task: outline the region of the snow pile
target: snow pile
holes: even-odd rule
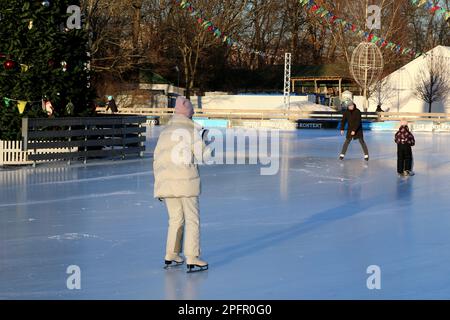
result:
[[[310,112],[317,111],[337,111],[332,108],[327,106],[322,105],[313,103],[306,101],[300,101],[296,102],[291,102],[290,105],[290,110],[307,111],[312,111]],[[285,108],[284,104],[277,106],[277,109],[283,109]]]

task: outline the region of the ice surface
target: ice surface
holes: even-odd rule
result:
[[[282,155],[279,175],[262,177],[258,166],[232,165],[202,167],[203,191],[201,203],[203,257],[210,263],[210,271],[187,275],[184,268],[167,271],[162,269],[167,220],[166,207],[152,198],[153,182],[151,153],[160,128],[149,130],[148,150],[144,159],[99,162],[67,167],[60,164],[44,165],[33,168],[0,170],[0,299],[271,299],[371,299],[450,298],[450,135],[416,134],[417,146],[414,150],[416,176],[407,180],[396,176],[396,147],[393,141],[393,133],[365,133],[371,153],[371,160],[368,166],[364,164],[359,144],[352,143],[345,163],[337,160],[343,138],[334,131],[299,131],[282,133]],[[81,290],[68,291],[66,268],[77,264],[81,269]],[[381,290],[367,290],[367,268],[370,264],[381,267]]]

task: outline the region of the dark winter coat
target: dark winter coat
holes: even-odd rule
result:
[[[414,136],[409,130],[408,126],[401,126],[398,131],[395,135],[395,143],[398,144],[405,144],[410,146],[414,146],[415,144],[415,140]]]
[[[347,122],[348,124],[347,135],[346,134],[347,139],[352,139],[352,138],[356,139],[363,138],[363,132],[361,114],[360,110],[355,107],[355,109],[351,111],[350,110],[346,110],[343,114],[342,122],[341,123],[341,130],[345,130],[345,126]],[[352,131],[355,131],[355,135],[353,137],[351,134]]]
[[[113,113],[117,113],[118,111],[118,109],[114,99],[113,99],[109,101],[108,100],[106,111],[108,111],[110,109]]]

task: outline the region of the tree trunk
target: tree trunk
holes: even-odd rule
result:
[[[429,106],[429,113],[433,112],[432,111],[432,104],[430,101]]]
[[[132,21],[133,26],[132,37],[133,55],[135,55],[138,53],[139,43],[140,30],[141,22],[141,12],[142,4],[143,0],[135,0],[132,2],[133,10],[134,10],[133,15],[133,23]]]

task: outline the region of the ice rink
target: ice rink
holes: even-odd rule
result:
[[[163,204],[153,198],[152,152],[160,128],[148,131],[147,151],[143,159],[91,162],[87,165],[75,164],[69,167],[62,164],[40,165],[36,168],[0,169],[0,299],[383,299],[450,299],[450,134],[415,133],[417,145],[414,149],[416,177],[399,178],[396,173],[396,146],[391,132],[365,132],[372,160],[367,166],[363,160],[359,144],[352,143],[345,162],[337,160],[343,139],[336,130],[282,132],[280,170],[275,176],[261,176],[258,165],[237,165],[207,166],[201,168],[203,191],[201,200],[202,236],[203,257],[210,263],[210,271],[187,275],[185,267],[165,272],[163,265],[167,220],[166,210]],[[68,290],[66,268],[75,264],[81,268],[81,290]],[[367,269],[371,264],[381,267],[381,290],[369,290],[366,283],[369,276]]]

